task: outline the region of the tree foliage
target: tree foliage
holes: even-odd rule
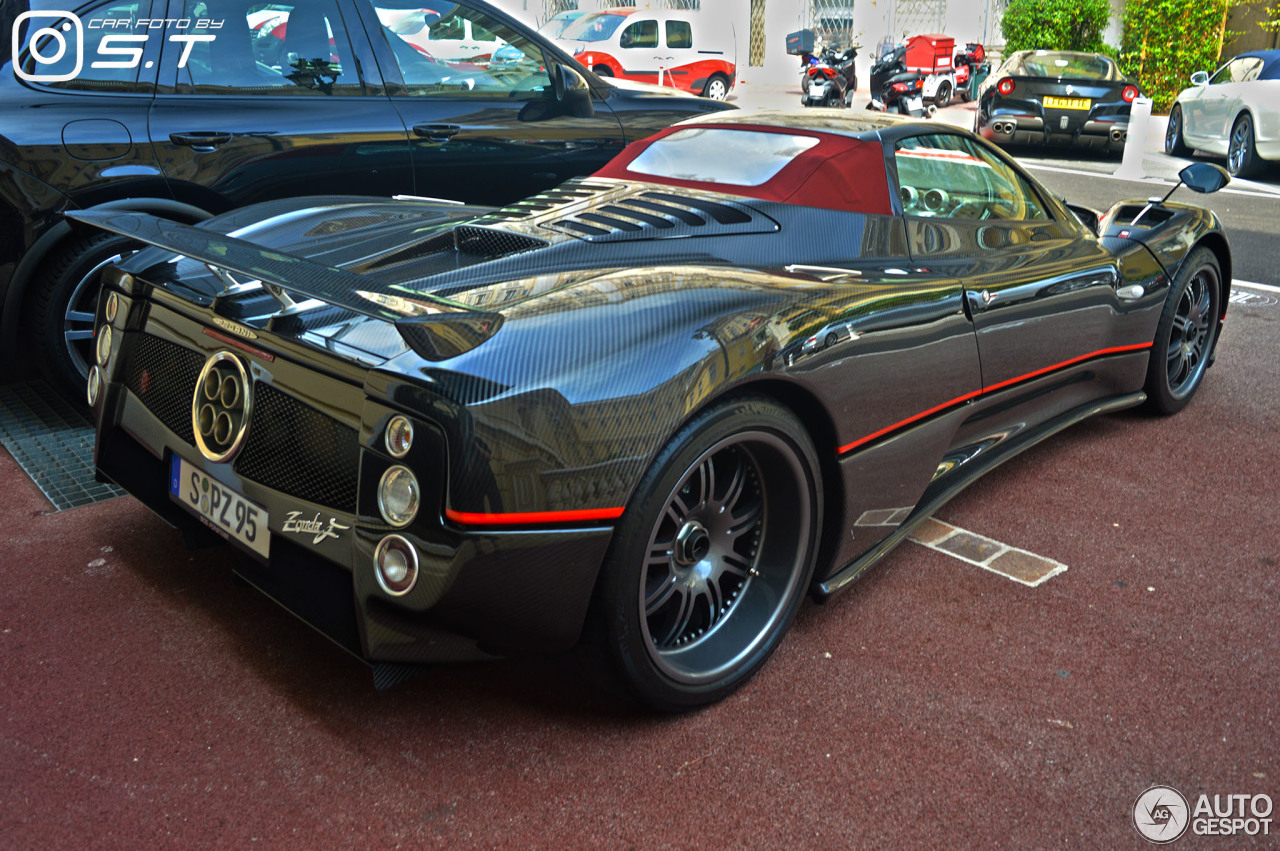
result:
[[[1137,78],[1144,93],[1153,99],[1153,108],[1158,111],[1168,110],[1181,90],[1188,86],[1191,74],[1197,71],[1213,71],[1218,62],[1231,0],[1127,0],[1123,17],[1123,35],[1120,56],[1121,67],[1128,74]]]
[[[1103,46],[1101,35],[1110,18],[1110,6],[1107,0],[1010,0],[1001,20],[1001,28],[1005,41],[1004,54],[1030,49],[1099,51]]]

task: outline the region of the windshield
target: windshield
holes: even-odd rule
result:
[[[572,23],[563,32],[559,38],[567,40],[576,40],[588,42],[595,42],[608,40],[625,20],[628,16],[611,13],[596,13],[585,15]]]
[[[681,130],[655,141],[626,167],[632,172],[674,179],[751,186],[761,185],[776,175],[797,156],[818,144],[818,138],[779,133],[708,128]]]
[[[1104,80],[1116,80],[1119,76],[1116,67],[1111,60],[1103,56],[1094,54],[1067,52],[1035,51],[1022,57],[1020,63],[1016,63],[1013,73],[1029,76],[1048,77],[1065,77]]]

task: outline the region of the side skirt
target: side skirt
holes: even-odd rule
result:
[[[1010,441],[984,458],[975,459],[973,468],[946,487],[924,499],[892,534],[824,581],[814,582],[809,592],[816,602],[823,602],[832,595],[848,587],[934,513],[969,485],[1010,458],[1067,428],[1095,415],[1118,412],[1142,404],[1147,398],[1144,392],[1139,392],[1090,403],[1060,415],[1038,428]]]

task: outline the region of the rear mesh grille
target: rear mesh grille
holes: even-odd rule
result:
[[[335,421],[326,415],[269,385],[255,383],[253,415],[246,442],[235,463],[235,471],[247,479],[302,499],[348,512],[355,512],[359,461],[358,435],[356,431]]]
[[[520,234],[480,227],[466,226],[459,226],[453,230],[458,251],[489,258],[498,257],[545,247],[548,242]]]
[[[192,424],[192,396],[196,382],[205,360],[204,355],[151,335],[144,334],[139,336],[134,356],[129,361],[126,385],[163,424],[189,445],[194,443]]]

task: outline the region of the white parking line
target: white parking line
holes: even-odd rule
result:
[[[1035,587],[1068,569],[1067,565],[931,518],[915,529],[909,537],[915,542],[969,564],[977,566],[1029,587]]]
[[[1246,281],[1232,280],[1232,287],[1242,287],[1272,293],[1280,293],[1280,286],[1259,283]]]
[[[1026,168],[1042,170],[1072,175],[1119,180],[1129,182],[1140,182],[1166,186],[1174,185],[1174,181],[1161,178],[1144,178],[1138,181],[1132,178],[1117,176],[1112,173],[1060,167],[1024,162],[1020,163]],[[1218,191],[1222,192],[1269,199],[1280,199],[1280,192],[1234,188],[1227,187]]]

